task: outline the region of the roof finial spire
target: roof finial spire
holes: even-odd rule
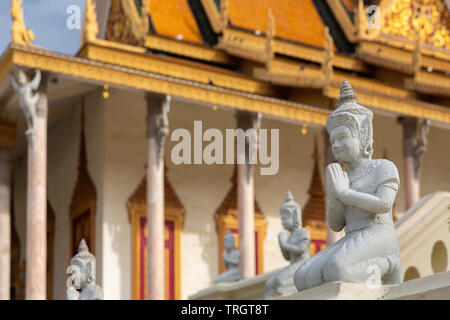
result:
[[[23,15],[22,0],[11,0],[11,9],[12,27],[11,31],[12,39],[12,43],[22,45],[27,45],[35,39],[33,31],[30,29],[26,29]]]
[[[95,39],[96,41],[99,30],[97,20],[96,3],[92,0],[86,0],[85,11],[85,15],[84,36],[85,42],[90,43],[95,42]]]

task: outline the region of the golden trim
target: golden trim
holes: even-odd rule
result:
[[[111,64],[169,76],[181,79],[185,79],[207,84],[212,82],[217,86],[236,90],[265,95],[274,95],[274,90],[269,84],[246,77],[233,72],[210,66],[206,66],[202,64],[178,59],[178,58],[160,56],[152,54],[141,54],[105,47],[99,45],[89,44],[83,53],[86,58]]]
[[[399,114],[412,116],[429,119],[433,121],[449,124],[450,122],[450,112],[446,108],[422,102],[403,98],[386,96],[353,86],[354,89],[358,96],[358,100],[360,104]],[[324,89],[324,94],[331,98],[338,99],[340,92],[340,88],[339,83],[334,82],[332,85]]]
[[[330,111],[312,107],[301,104],[228,89],[219,88],[215,86],[165,76],[88,60],[80,58],[56,54],[43,49],[14,46],[9,49],[13,52],[4,56],[10,58],[14,64],[32,68],[38,68],[42,70],[66,75],[96,82],[100,84],[108,83],[113,85],[171,95],[221,106],[254,112],[260,112],[266,115],[279,118],[285,118],[297,121],[310,123],[324,126],[328,115]],[[12,66],[10,62],[1,61],[0,65],[5,63]]]
[[[399,48],[388,44],[366,41],[359,42],[356,52],[357,56],[361,59],[367,62],[380,66],[410,74],[414,74],[413,51],[414,43],[404,43],[404,48]],[[422,49],[421,47],[422,61],[421,65],[426,68],[431,67],[436,70],[446,72],[450,72],[450,55],[445,59],[440,59],[442,57],[430,56],[430,51],[423,47]]]
[[[233,64],[233,60],[230,56],[223,52],[219,50],[212,48],[208,47],[176,40],[156,35],[147,35],[146,37],[145,46],[151,49],[164,51],[170,53],[193,58],[201,60],[219,63],[224,64]]]
[[[353,23],[339,0],[326,0],[328,5],[333,12],[335,17],[343,31],[346,37],[351,43],[355,43],[357,39],[356,36],[356,29]]]
[[[230,28],[223,29],[223,34],[219,39],[217,47],[222,49],[232,55],[246,59],[266,64],[267,60],[266,48],[267,38],[244,31]],[[325,50],[278,39],[274,39],[272,44],[274,52],[294,58],[311,61],[320,64],[324,61]],[[364,72],[369,71],[366,64],[354,58],[336,54],[331,62],[336,67],[348,70]]]
[[[228,24],[228,14],[227,16],[228,1],[221,1],[221,10],[219,11],[213,1],[214,0],[201,0],[201,3],[205,11],[209,21],[215,33],[221,33]]]
[[[140,44],[145,43],[146,36],[149,32],[148,13],[149,11],[147,2],[149,0],[143,1],[144,5],[143,7],[142,16],[139,16],[139,14],[133,0],[121,0],[122,7],[126,16],[129,20],[131,29],[133,35]]]
[[[139,232],[140,220],[142,218],[146,218],[146,205],[142,205],[135,203],[128,208],[132,229],[132,300],[140,300],[140,281],[139,277],[140,273],[140,257],[137,251],[140,245],[140,236]],[[165,221],[170,221],[174,223],[174,296],[175,300],[181,299],[181,238],[184,221],[184,216],[181,209],[177,209],[169,207],[165,207]]]
[[[420,71],[415,74],[414,78],[409,78],[405,79],[405,87],[411,90],[416,90],[422,93],[426,94],[430,94],[446,96],[450,96],[450,78],[442,74],[435,73],[424,71]]]

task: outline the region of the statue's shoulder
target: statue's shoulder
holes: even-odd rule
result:
[[[382,184],[388,182],[397,183],[399,186],[400,182],[398,170],[395,164],[392,162],[388,160],[384,159],[378,159],[372,161],[376,161],[375,172],[375,173],[377,177],[377,185]]]

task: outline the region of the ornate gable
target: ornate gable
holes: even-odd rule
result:
[[[385,16],[382,28],[382,32],[387,34],[412,40],[417,39],[417,31],[424,43],[443,49],[450,50],[450,14],[444,0],[398,0],[393,3],[390,10]]]

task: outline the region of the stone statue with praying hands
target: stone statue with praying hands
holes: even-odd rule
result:
[[[79,246],[78,253],[72,258],[69,266],[66,272],[72,275],[67,280],[67,287],[66,292],[67,300],[103,300],[103,290],[95,283],[96,265],[96,257],[90,253],[87,244],[83,238]]]
[[[229,229],[224,238],[224,245],[225,249],[223,253],[223,259],[225,267],[228,270],[216,277],[215,283],[239,281],[241,279],[240,266],[240,254],[239,250],[235,248],[235,239],[233,235]]]
[[[295,287],[293,278],[296,270],[310,255],[310,242],[311,240],[309,232],[306,228],[302,228],[302,222],[301,209],[300,205],[295,202],[290,191],[288,191],[286,197],[285,202],[280,209],[282,224],[283,228],[289,232],[289,234],[282,231],[278,234],[279,245],[283,256],[289,262],[289,266],[282,269],[270,277],[266,283],[266,292],[264,296],[266,298],[279,295],[295,293],[297,291]]]
[[[330,164],[326,170],[328,201],[327,221],[331,229],[338,232],[345,228],[345,236],[309,259],[298,268],[294,276],[295,287],[300,291],[333,281],[360,283],[366,283],[369,288],[382,285],[401,283],[398,237],[392,219],[392,209],[400,183],[397,168],[392,162],[382,159],[373,160],[373,134],[372,125],[373,113],[357,103],[357,97],[349,83],[345,79],[342,84],[337,109],[332,112],[328,119],[326,127],[330,135],[333,155],[339,163]],[[344,164],[348,171],[343,171]]]

